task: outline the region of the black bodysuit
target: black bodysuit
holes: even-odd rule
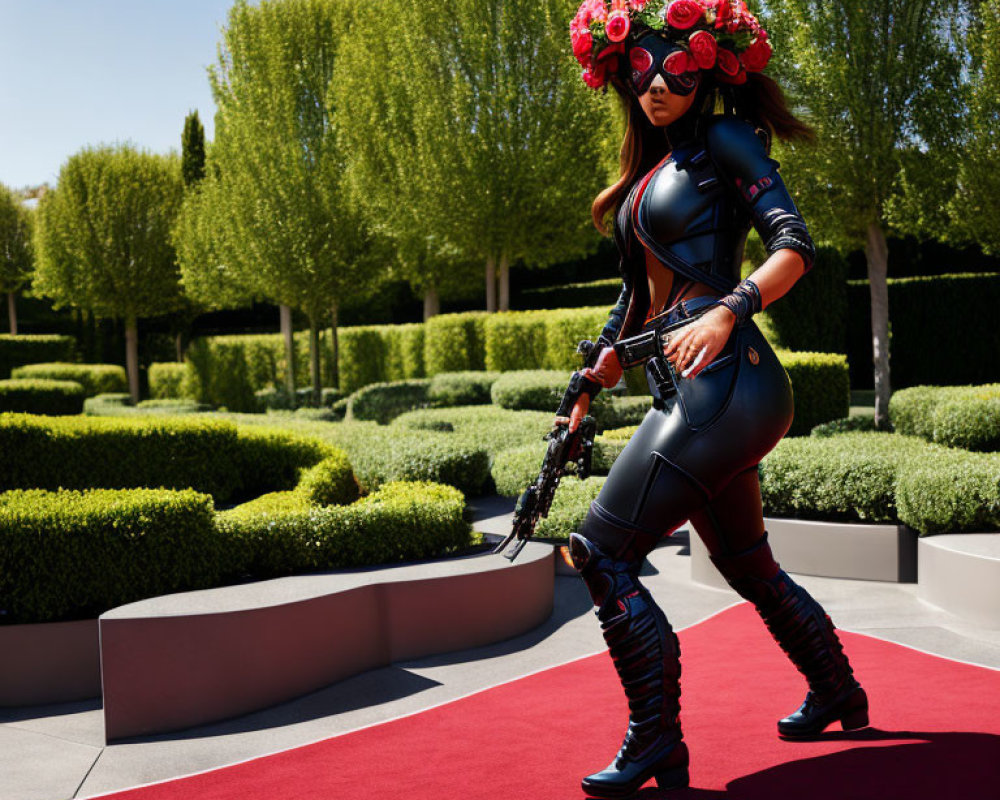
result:
[[[721,352],[693,378],[670,376],[676,391],[664,398],[650,379],[655,404],[614,465],[579,532],[614,555],[640,559],[658,540],[688,520],[701,521],[710,550],[728,550],[727,541],[745,537],[713,512],[713,505],[733,506],[733,495],[759,506],[759,491],[736,489],[740,484],[756,483],[756,464],[784,436],[792,422],[793,402],[788,376],[753,320],[735,327]],[[749,123],[734,116],[689,117],[666,129],[673,150],[631,189],[616,215],[614,228],[624,286],[601,334],[606,343],[641,332],[651,311],[644,246],[675,275],[673,296],[680,296],[680,279],[703,282],[723,295],[737,286],[746,234],[753,225],[770,253],[788,247],[801,254],[807,271],[813,265],[814,249],[809,233],[777,171],[779,164],[768,156],[766,135],[759,135]],[[666,316],[667,323],[682,319],[719,300],[709,294],[676,303]],[[733,488],[725,503],[717,502],[731,484]]]
[[[726,295],[739,283],[744,244],[751,225],[756,229],[769,254],[781,248],[793,248],[804,258],[806,272],[811,268],[815,252],[809,233],[779,174],[779,163],[769,157],[767,133],[734,116],[683,118],[668,128],[673,149],[652,171],[634,185],[615,215],[614,236],[619,251],[623,288],[602,335],[610,341],[632,335],[641,327],[650,304],[643,245],[680,278],[702,282]]]

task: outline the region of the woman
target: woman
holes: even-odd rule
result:
[[[769,153],[770,137],[809,138],[812,131],[790,113],[775,82],[760,73],[771,53],[766,33],[740,0],[626,0],[585,0],[571,26],[574,53],[587,69],[582,76],[591,88],[614,87],[629,115],[620,180],[595,199],[592,215],[602,233],[605,211],[614,210],[614,236],[621,255],[622,293],[583,369],[573,377],[585,387],[569,414],[555,420],[576,429],[594,394],[617,383],[633,352],[622,341],[665,324],[673,326],[668,340],[645,365],[655,403],[616,462],[580,529],[570,537],[570,554],[591,593],[609,650],[629,701],[630,718],[622,749],[607,768],[583,779],[583,790],[596,797],[626,797],[653,776],[662,788],[688,785],[688,756],[679,721],[679,646],[667,619],[638,578],[643,560],[661,539],[689,519],[726,581],[756,608],[775,639],[807,680],[809,691],[799,710],[777,723],[780,737],[812,737],[837,720],[848,730],[868,724],[868,699],[853,675],[834,628],[821,606],[780,568],[771,553],[764,528],[757,465],[790,428],[793,412],[791,388],[784,370],[751,316],[782,296],[812,265],[815,247]],[[739,281],[743,247],[751,224],[764,243],[769,256],[750,278]]]

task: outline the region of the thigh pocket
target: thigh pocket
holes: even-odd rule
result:
[[[724,412],[730,400],[740,366],[739,352],[741,333],[739,329],[734,329],[733,334],[715,360],[703,369],[693,378],[683,378],[671,368],[671,372],[677,391],[677,400],[682,409],[685,420],[691,429],[696,430],[708,427]]]

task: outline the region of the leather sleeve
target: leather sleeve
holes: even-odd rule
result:
[[[768,156],[769,148],[759,136],[750,123],[732,116],[722,116],[711,121],[707,131],[708,150],[721,176],[731,184],[744,206],[769,255],[780,249],[791,248],[803,257],[805,272],[812,268],[815,256],[815,247],[805,223],[797,209],[778,171],[780,163]]]

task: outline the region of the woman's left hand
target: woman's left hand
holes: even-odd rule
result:
[[[673,365],[678,375],[698,361],[686,378],[694,378],[702,369],[713,361],[726,343],[735,324],[735,316],[726,306],[716,306],[704,314],[696,321],[671,335],[669,343],[664,349],[664,354]],[[699,360],[699,352],[704,351]]]

